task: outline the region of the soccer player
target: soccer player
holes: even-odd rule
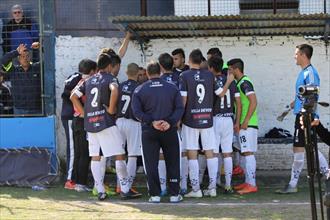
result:
[[[197,159],[199,147],[198,139],[200,134],[201,136],[202,146],[206,156],[209,176],[209,184],[208,189],[204,190],[204,196],[216,196],[216,179],[217,175],[218,161],[216,157],[214,157],[215,143],[214,144],[215,139],[213,125],[213,96],[215,91],[214,87],[215,79],[213,74],[207,70],[201,70],[200,67],[203,55],[199,49],[194,49],[189,56],[189,61],[190,69],[182,73],[180,77],[180,86],[181,93],[185,107],[185,111],[183,119],[182,132],[183,145],[187,150],[189,163],[189,175],[192,188],[192,191],[185,195],[187,197],[195,197],[199,198],[203,196],[199,182],[199,168]]]
[[[77,109],[73,109],[75,110],[74,115],[72,122],[73,137],[74,147],[74,161],[73,165],[74,173],[75,186],[75,190],[79,192],[87,192],[92,190],[87,187],[87,182],[89,170],[89,166],[90,160],[88,149],[88,142],[86,138],[86,132],[84,129],[84,119],[82,114]],[[77,85],[77,88],[86,80],[95,73],[97,65],[94,61],[87,59],[82,59],[79,64],[79,71],[82,75],[81,74],[81,79]],[[84,95],[80,99],[81,104],[84,105],[86,98]]]
[[[222,52],[221,52],[219,48],[215,47],[214,48],[210,48],[207,53],[207,59],[208,59],[213,56],[217,56],[221,58],[223,58]],[[228,67],[227,62],[226,64],[224,61],[223,66],[221,66],[222,72],[222,74],[227,75],[228,69]]]
[[[179,75],[184,71],[189,70],[189,66],[185,64],[185,54],[183,49],[179,48],[176,49],[172,51],[173,63],[173,72],[178,75]]]
[[[139,69],[138,65],[134,63],[128,64],[126,73],[129,80],[120,83],[119,87],[119,91],[117,109],[117,118],[116,124],[121,133],[123,139],[123,143],[127,143],[127,147],[128,157],[127,164],[128,180],[129,188],[131,188],[134,181],[136,175],[137,163],[137,157],[141,155],[141,125],[134,116],[132,111],[131,104],[132,96],[134,91],[139,84],[137,81]]]
[[[166,168],[169,181],[169,186],[170,202],[174,203],[182,201],[183,197],[179,194],[180,168],[180,152],[177,131],[177,124],[182,116],[184,110],[181,96],[179,90],[175,85],[160,78],[160,67],[158,63],[152,63],[147,66],[147,73],[149,80],[137,88],[134,92],[132,104],[134,115],[142,122],[142,146],[144,163],[147,175],[149,193],[150,195],[149,202],[154,203],[159,203],[161,192],[158,171],[158,165],[160,148],[162,148],[166,164]]]
[[[232,81],[226,93],[215,97],[213,109],[213,121],[215,133],[216,143],[216,147],[221,146],[221,152],[224,164],[225,180],[225,193],[233,193],[231,183],[233,167],[232,152],[233,152],[232,145],[234,130],[239,131],[239,120],[241,113],[241,107],[240,94],[237,89],[235,81]],[[223,60],[218,56],[213,56],[208,59],[209,70],[213,73],[216,78],[216,88],[222,89],[226,82],[227,78],[222,72],[220,67],[224,66],[223,65]],[[234,110],[234,104],[236,104],[236,117],[235,126],[233,126]],[[216,152],[220,152],[217,149]],[[218,168],[221,170],[221,167]]]
[[[300,174],[303,168],[304,162],[305,139],[304,132],[300,125],[299,120],[303,106],[304,98],[299,94],[298,90],[300,86],[309,85],[320,86],[320,80],[319,75],[317,71],[311,63],[311,59],[313,54],[313,47],[307,44],[302,44],[297,46],[295,52],[295,56],[296,64],[301,67],[302,70],[299,73],[297,78],[295,90],[296,92],[294,101],[291,104],[291,108],[293,108],[293,111],[296,116],[295,123],[295,127],[293,143],[293,148],[294,158],[292,166],[291,174],[291,178],[289,184],[285,186],[285,188],[276,192],[283,194],[294,193],[298,192],[297,185]],[[328,167],[327,161],[322,153],[318,151],[320,166],[320,173],[326,174]],[[319,117],[316,111],[312,116],[313,117],[312,126],[317,126],[319,123]]]
[[[85,129],[88,133],[89,149],[90,156],[92,157],[91,168],[93,176],[98,193],[98,200],[105,200],[107,197],[103,183],[104,174],[101,167],[100,160],[101,159],[100,152],[101,149],[104,157],[116,156],[116,172],[119,178],[121,190],[121,197],[125,199],[135,197],[134,193],[129,188],[124,146],[120,132],[115,124],[115,118],[118,93],[118,81],[116,77],[120,67],[120,60],[119,56],[114,55],[110,57],[108,54],[100,54],[98,58],[97,65],[99,72],[95,74],[87,80],[78,88],[72,94],[70,98],[75,108],[84,115],[84,121]],[[84,107],[80,103],[79,98],[84,95],[86,95],[86,101]]]
[[[245,168],[245,183],[239,184],[233,188],[240,194],[250,193],[259,191],[256,185],[256,162],[254,154],[257,150],[258,117],[257,114],[257,100],[254,88],[252,83],[248,76],[244,75],[244,62],[240,59],[233,59],[228,62],[228,83],[232,81],[234,76],[235,80],[236,79],[238,91],[239,91],[242,105],[242,110],[240,119],[239,136],[239,140],[241,151],[242,156],[244,160]]]

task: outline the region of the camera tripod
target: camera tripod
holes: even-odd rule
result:
[[[322,194],[321,185],[321,176],[320,172],[319,159],[317,143],[317,138],[315,128],[311,127],[313,109],[308,106],[304,106],[302,110],[303,121],[304,129],[305,143],[305,147],[307,162],[308,178],[310,194],[311,207],[312,219],[317,220],[317,211],[315,193],[316,190],[314,184],[314,178],[316,173],[318,185],[318,190],[320,202],[321,215],[321,219],[324,220],[324,214]]]

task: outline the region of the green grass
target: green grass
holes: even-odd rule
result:
[[[259,193],[240,196],[236,194],[230,195],[225,195],[220,192],[216,198],[191,199],[185,199],[181,204],[170,204],[167,197],[164,197],[161,204],[146,204],[147,196],[135,200],[123,201],[117,195],[103,202],[99,202],[91,193],[80,193],[73,191],[63,189],[62,185],[43,191],[33,191],[29,188],[0,187],[0,219],[119,219],[207,219],[300,219],[311,219],[310,214],[309,195],[308,188],[301,189],[297,194],[291,195],[282,195],[274,194],[275,188],[261,188]],[[146,188],[138,188],[138,190],[146,194]]]

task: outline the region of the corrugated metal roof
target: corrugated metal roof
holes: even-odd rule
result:
[[[330,14],[324,14],[303,15],[297,14],[252,14],[254,15],[222,16],[151,16],[147,17],[137,16],[125,16],[111,17],[109,18],[112,23],[116,24],[125,29],[130,29],[137,33],[140,37],[149,39],[154,38],[192,37],[193,36],[201,37],[208,36],[242,36],[275,35],[324,35],[326,24],[330,24]]]

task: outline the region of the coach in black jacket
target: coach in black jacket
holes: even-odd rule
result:
[[[183,199],[179,193],[180,169],[180,153],[177,132],[177,124],[183,114],[184,110],[182,98],[178,89],[175,85],[167,82],[160,78],[160,67],[158,63],[150,63],[147,68],[147,76],[150,79],[140,86],[134,91],[132,103],[133,112],[135,116],[142,124],[142,142],[143,156],[148,182],[150,198],[149,202],[155,203],[160,202],[160,191],[161,193],[158,171],[159,152],[161,147],[164,154],[169,183],[170,202],[179,202]]]

